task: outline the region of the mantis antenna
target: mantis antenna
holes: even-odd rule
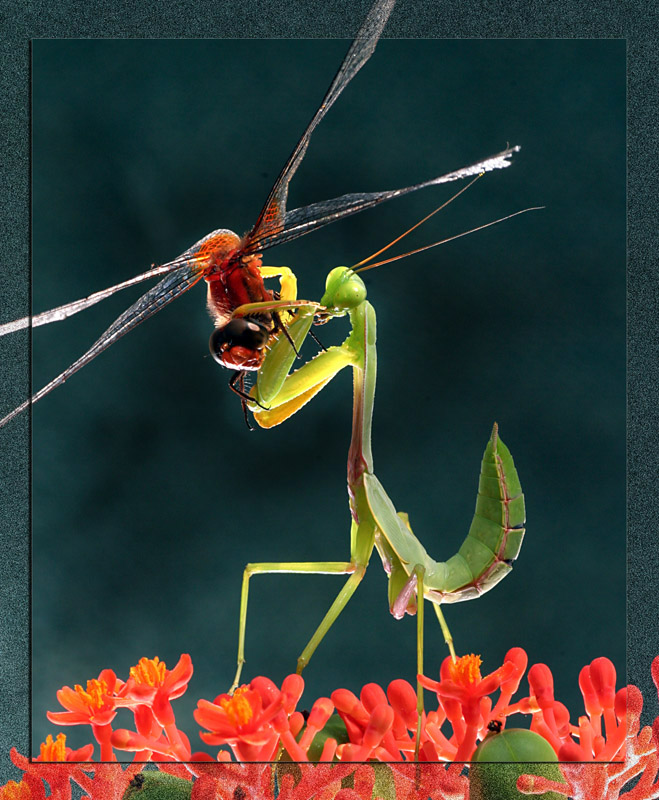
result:
[[[421,225],[460,196],[464,192],[472,185],[486,173],[482,172],[475,176],[470,182],[442,204],[436,208],[426,216],[403,233],[386,245],[366,258],[352,266],[353,271],[357,272],[361,271],[356,267],[361,267],[379,255],[387,250]],[[363,267],[367,269],[378,265],[371,265],[371,267]]]
[[[476,177],[447,200],[392,241],[361,261],[352,266],[351,270],[356,273],[362,272],[419,253],[497,224],[527,212],[537,210],[542,210],[544,206],[527,208],[474,228],[422,247],[372,264],[367,263],[384,252],[400,241],[441,210],[445,208],[482,177],[486,173],[480,172]]]

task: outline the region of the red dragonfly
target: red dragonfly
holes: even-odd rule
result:
[[[208,283],[208,308],[216,327],[210,342],[212,355],[220,364],[235,370],[229,385],[240,395],[245,396],[235,385],[238,379],[240,387],[246,371],[257,370],[262,362],[269,337],[278,330],[287,334],[275,308],[240,317],[233,317],[234,310],[245,304],[274,302],[276,295],[265,287],[261,271],[263,251],[292,240],[332,222],[425,187],[449,182],[508,166],[515,147],[471,165],[413,186],[381,192],[348,194],[290,211],[286,210],[289,183],[304,158],[312,133],[344,89],[371,56],[396,0],[376,0],[348,51],[324,98],[276,180],[253,228],[243,238],[227,229],[214,230],[172,261],[82,299],[40,314],[0,325],[0,335],[61,320],[81,311],[125,288],[160,275],[166,276],[121,314],[84,354],[34,395],[0,420],[0,428],[61,384],[132,329],[188,290],[203,278]]]

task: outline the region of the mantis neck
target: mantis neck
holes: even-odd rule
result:
[[[352,352],[353,360],[353,406],[352,435],[348,457],[348,485],[351,496],[363,483],[362,477],[364,472],[373,473],[373,461],[371,445],[371,429],[377,367],[376,343],[376,314],[370,303],[364,302],[349,312],[352,332],[345,344]]]

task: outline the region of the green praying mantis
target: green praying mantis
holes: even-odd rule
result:
[[[389,608],[395,618],[402,618],[405,613],[417,614],[417,672],[423,672],[423,599],[431,600],[451,654],[455,658],[452,638],[440,608],[441,604],[471,600],[490,590],[509,573],[523,543],[525,516],[524,498],[511,454],[499,437],[496,423],[483,455],[475,513],[468,533],[458,552],[445,562],[434,561],[412,531],[407,515],[397,510],[374,473],[371,440],[371,430],[377,367],[375,310],[366,298],[366,287],[354,270],[339,266],[328,274],[325,292],[320,302],[297,307],[287,335],[275,339],[261,368],[248,405],[260,427],[269,428],[284,422],[323,389],[343,367],[353,367],[353,400],[352,433],[348,458],[348,490],[351,516],[350,557],[347,561],[249,563],[244,570],[241,595],[237,670],[230,692],[238,686],[245,661],[245,638],[250,577],[259,574],[292,573],[350,575],[298,659],[296,672],[301,673],[361,582],[375,547],[379,554],[388,577]],[[344,342],[319,353],[295,372],[289,373],[297,353],[313,322],[348,315],[351,329]],[[237,316],[258,312],[257,303],[236,308]],[[276,304],[283,309],[286,299]]]

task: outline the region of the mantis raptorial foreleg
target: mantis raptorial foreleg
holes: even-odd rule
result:
[[[511,455],[499,438],[496,424],[483,456],[476,509],[469,532],[458,553],[445,562],[434,561],[413,533],[406,515],[398,512],[373,471],[371,447],[371,424],[376,378],[376,325],[374,308],[367,301],[362,279],[346,268],[336,268],[328,276],[325,294],[319,304],[293,302],[299,309],[288,330],[294,341],[302,340],[308,331],[315,311],[325,318],[349,314],[352,329],[343,344],[321,353],[294,373],[288,374],[295,356],[289,343],[281,336],[269,350],[252,391],[251,409],[258,424],[268,428],[281,423],[295,413],[317,393],[345,366],[352,366],[354,379],[352,433],[348,461],[348,489],[352,519],[350,561],[251,565],[245,571],[241,601],[238,667],[234,687],[238,682],[243,663],[249,577],[253,574],[283,572],[351,574],[298,660],[298,673],[303,669],[361,581],[375,546],[389,577],[389,610],[397,618],[417,612],[417,672],[423,672],[423,599],[432,601],[450,652],[455,657],[453,641],[439,604],[473,599],[488,591],[511,570],[512,561],[518,556],[524,532],[524,499]],[[423,706],[419,685],[419,710]]]

